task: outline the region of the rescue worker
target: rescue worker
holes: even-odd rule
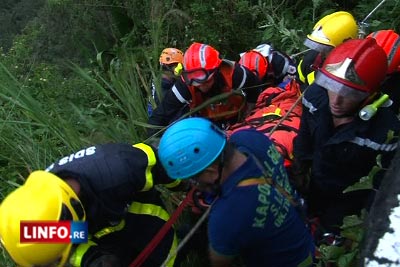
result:
[[[263,56],[260,52],[254,50],[250,50],[241,54],[240,59],[238,63],[246,67],[254,73],[264,85],[267,81],[267,73],[269,66],[269,64],[267,58]]]
[[[239,131],[232,135],[228,142],[224,132],[217,126],[205,118],[196,118],[182,119],[169,127],[162,136],[159,145],[159,158],[171,179],[192,179],[202,191],[219,195],[211,207],[208,225],[208,235],[210,246],[210,260],[212,266],[232,266],[235,259],[240,256],[246,267],[261,266],[281,267],[306,266],[311,266],[313,262],[314,245],[310,233],[296,208],[295,198],[283,165],[283,160],[271,141],[263,134],[253,129]]]
[[[380,30],[372,33],[367,36],[375,39],[378,44],[383,48],[388,58],[388,68],[387,75],[382,85],[382,92],[388,94],[390,98],[393,102],[390,106],[396,114],[400,114],[400,90],[398,89],[400,82],[400,35],[393,30],[389,29],[390,30]]]
[[[180,184],[168,177],[159,162],[153,147],[143,143],[133,144],[113,143],[88,147],[68,156],[62,158],[47,168],[46,171],[38,170],[31,173],[24,184],[12,192],[5,198],[0,207],[0,234],[2,245],[18,265],[23,267],[48,266],[56,262],[57,266],[79,266],[84,267],[117,266],[128,266],[151,240],[168,219],[169,215],[162,202],[158,191],[154,189],[154,184],[164,184],[171,187]],[[88,222],[89,242],[78,245],[66,244],[51,244],[39,243],[23,244],[19,243],[20,233],[20,222],[25,220],[52,221],[64,220]],[[141,266],[160,266],[177,244],[175,233],[172,227]],[[173,266],[175,258],[173,256],[167,266]]]
[[[151,93],[156,105],[158,105],[160,101],[164,96],[166,92],[170,90],[175,82],[179,77],[181,73],[183,66],[183,52],[176,48],[164,48],[160,55],[159,61],[161,68],[162,73],[161,74],[161,99],[158,95],[155,84],[152,83]],[[151,115],[153,108],[151,101],[149,101],[148,114]]]
[[[302,60],[300,60],[297,66],[297,71],[298,79],[301,84],[302,90],[303,90],[314,81],[315,71],[321,67],[326,57],[332,49],[347,40],[356,38],[358,33],[358,27],[355,19],[350,13],[343,11],[339,11],[325,16],[316,23],[311,34],[308,35],[304,42],[304,45],[311,49],[304,56]]]
[[[278,86],[283,89],[291,78],[294,78],[296,75],[296,65],[294,61],[287,55],[273,48],[268,44],[260,44],[255,48],[240,54],[240,58],[239,63],[256,73],[261,81],[263,88],[267,88],[273,86]]]
[[[368,176],[374,166],[381,164],[383,169],[374,177],[374,188],[378,187],[384,171],[389,165],[397,147],[400,125],[399,121],[391,109],[382,107],[378,109],[375,115],[368,119],[363,117],[362,109],[380,97],[380,85],[386,76],[387,68],[387,58],[384,51],[373,38],[348,40],[337,47],[329,54],[322,67],[317,73],[315,81],[308,89],[303,98],[303,110],[299,132],[294,141],[294,161],[292,165],[292,178],[297,180],[298,188],[302,188],[308,202],[310,217],[319,217],[323,231],[337,234],[345,216],[359,214],[362,208],[368,208],[373,198],[373,190],[360,190],[346,193],[342,191],[358,182],[362,177]],[[382,158],[376,159],[379,154]]]
[[[181,79],[178,79],[170,91],[168,91],[161,103],[153,112],[148,121],[149,125],[165,126],[176,120],[182,109],[188,106],[192,110],[211,98],[226,92],[229,96],[214,103],[212,103],[198,111],[198,115],[209,118],[218,123],[222,128],[226,124],[234,122],[241,119],[247,111],[251,109],[254,105],[260,92],[259,85],[259,81],[255,74],[246,68],[235,62],[220,58],[220,54],[216,49],[209,45],[201,43],[194,43],[185,51],[184,56],[183,68]],[[153,134],[158,130],[154,128],[149,128],[149,135]]]

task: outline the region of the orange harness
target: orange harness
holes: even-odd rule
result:
[[[246,99],[244,93],[236,93],[238,94],[231,93],[228,97],[217,103],[210,104],[199,111],[199,112],[202,117],[206,117],[212,120],[221,120],[234,118],[236,116],[240,115],[246,105]],[[235,67],[235,62],[224,60],[223,61],[218,71],[222,74],[224,81],[224,86],[220,89],[220,93],[227,93],[232,92],[232,79]],[[190,108],[192,109],[199,106],[206,101],[210,99],[210,97],[207,97],[200,91],[193,86],[189,86],[189,90],[192,96],[192,99],[190,103]]]

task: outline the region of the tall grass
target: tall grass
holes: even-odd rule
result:
[[[147,118],[146,101],[139,82],[136,68],[132,68],[133,62],[128,62],[125,70],[103,74],[95,74],[82,69],[77,66],[73,66],[77,74],[87,83],[93,94],[97,94],[97,101],[78,105],[65,96],[57,100],[58,105],[50,106],[46,103],[48,99],[35,97],[33,93],[35,90],[18,81],[7,69],[4,65],[0,65],[0,98],[1,102],[0,113],[0,143],[2,147],[0,158],[5,159],[19,169],[34,169],[42,167],[64,153],[71,152],[86,145],[101,142],[130,142],[134,143],[140,141],[144,138]],[[0,167],[4,167],[3,163]]]
[[[146,105],[147,101],[138,77],[141,71],[133,60],[125,61],[121,69],[103,73],[84,70],[75,65],[70,65],[86,85],[85,89],[96,95],[93,99],[98,100],[90,102],[71,101],[71,95],[60,96],[56,101],[41,96],[37,88],[30,88],[27,84],[25,79],[17,79],[4,65],[0,64],[0,196],[0,201],[11,191],[23,183],[30,171],[37,169],[43,169],[61,156],[92,144],[111,142],[122,142],[137,143],[144,139],[146,130],[147,112]],[[4,251],[0,255],[0,266],[12,266]],[[45,90],[58,90],[58,84],[52,84]],[[57,105],[49,105],[53,101]]]

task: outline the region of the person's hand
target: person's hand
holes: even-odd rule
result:
[[[304,194],[309,191],[308,190],[310,179],[310,174],[309,176],[310,168],[310,163],[308,162],[302,162],[295,159],[296,160],[293,160],[292,164],[288,170],[288,173],[290,181],[292,185],[299,193]]]
[[[190,199],[189,204],[191,207],[191,211],[196,214],[201,214],[209,208],[212,202],[215,197],[208,193],[200,191],[199,189],[195,188],[195,189],[190,191],[188,196]]]

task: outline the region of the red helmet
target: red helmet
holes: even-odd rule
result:
[[[344,96],[352,98],[357,101],[363,101],[369,96],[378,91],[380,84],[385,78],[387,70],[387,57],[384,51],[376,42],[374,38],[368,38],[364,39],[355,39],[347,41],[335,48],[330,52],[323,65],[316,75],[315,83],[327,89]]]
[[[260,53],[254,50],[250,50],[250,51],[245,52],[241,57],[239,61],[240,64],[246,67],[250,70],[256,73],[256,75],[260,78],[258,79],[263,79],[267,72],[268,68],[268,62],[266,58]]]
[[[382,30],[371,33],[366,37],[370,37],[375,38],[377,43],[383,48],[387,55],[388,59],[388,73],[392,73],[392,72],[396,71],[400,64],[400,38],[399,34],[398,34],[392,30]]]
[[[187,49],[184,55],[184,59],[183,63],[185,71],[191,71],[197,69],[203,69],[207,71],[213,70],[217,68],[223,60],[219,56],[219,52],[214,48],[206,44],[198,43],[195,42]]]

